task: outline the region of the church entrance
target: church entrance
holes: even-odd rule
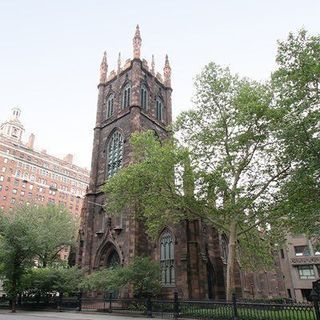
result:
[[[107,268],[111,267],[115,267],[119,265],[120,265],[120,258],[115,248],[113,248],[109,253],[106,259],[105,265]]]

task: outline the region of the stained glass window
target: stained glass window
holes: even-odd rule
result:
[[[108,145],[107,174],[108,178],[113,176],[118,170],[122,166],[123,152],[123,138],[120,132],[116,131],[115,131],[112,136],[110,140]]]
[[[174,241],[172,236],[170,232],[168,231],[164,231],[160,239],[160,256],[161,276],[163,285],[171,285],[175,283],[175,278],[174,255]]]

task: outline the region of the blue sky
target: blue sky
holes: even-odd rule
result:
[[[26,129],[25,139],[33,131],[36,135],[36,149],[46,149],[50,153],[60,157],[67,153],[74,153],[76,163],[90,168],[93,129],[95,118],[99,72],[99,66],[103,51],[107,50],[109,70],[115,68],[119,50],[124,60],[132,57],[132,40],[136,23],[140,25],[142,40],[142,56],[148,60],[155,54],[156,69],[162,73],[165,54],[168,53],[173,73],[173,112],[174,116],[192,106],[193,79],[205,64],[212,61],[222,65],[229,65],[232,71],[257,80],[267,80],[273,69],[278,39],[285,39],[290,31],[296,31],[302,27],[315,34],[320,32],[320,1],[302,0],[241,1],[169,0],[154,1],[64,0],[0,0],[0,121],[5,120],[10,114],[11,107],[18,106],[22,109],[21,117]]]

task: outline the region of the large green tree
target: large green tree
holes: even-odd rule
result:
[[[29,216],[30,222],[32,225],[32,231],[35,235],[35,239],[37,240],[36,259],[39,267],[49,267],[61,262],[60,256],[59,254],[62,249],[74,245],[76,237],[76,232],[78,223],[74,216],[65,208],[60,206],[47,205],[49,206],[29,207],[24,208],[24,214]]]
[[[107,194],[107,205],[109,212],[117,213],[129,208],[144,218],[145,223],[150,233],[154,235],[166,224],[188,219],[201,218],[229,236],[227,278],[227,299],[230,299],[235,286],[235,271],[237,255],[237,245],[243,248],[241,257],[245,261],[254,262],[254,266],[264,265],[271,256],[270,240],[271,236],[270,224],[276,225],[277,220],[272,211],[275,194],[281,183],[289,173],[290,168],[281,157],[282,145],[276,139],[275,132],[282,117],[277,110],[271,107],[272,97],[269,86],[232,75],[229,70],[210,63],[197,78],[196,85],[197,92],[193,109],[180,115],[175,126],[181,145],[171,139],[161,143],[155,139],[151,132],[133,135],[132,142],[135,163],[123,169],[111,179],[107,181],[104,190]]]
[[[61,261],[58,253],[66,246],[72,244],[75,238],[76,224],[73,218],[69,212],[61,207],[49,205],[40,207],[30,206],[17,207],[8,213],[0,212],[0,275],[4,280],[4,289],[14,302],[16,296],[21,290],[21,279],[28,269],[35,266],[41,267],[50,266],[57,266]],[[13,302],[13,311],[15,306]]]
[[[177,124],[182,143],[188,147],[190,151],[191,161],[196,178],[196,196],[200,199],[205,199],[204,211],[206,216],[210,216],[218,229],[225,231],[229,238],[227,273],[227,299],[229,300],[235,285],[235,264],[237,257],[237,243],[249,254],[252,247],[254,253],[262,254],[262,248],[271,235],[270,224],[275,230],[278,220],[274,213],[273,207],[276,201],[277,191],[290,172],[291,165],[286,162],[283,153],[283,145],[277,138],[277,131],[282,119],[282,113],[272,106],[272,93],[268,84],[263,84],[246,79],[242,79],[230,73],[229,69],[219,67],[211,62],[197,78],[196,83],[196,92],[193,109],[182,114],[179,118]],[[258,264],[264,259],[262,255],[254,261]],[[258,243],[262,247],[256,250]],[[251,244],[254,238],[256,243]]]
[[[288,159],[294,168],[294,173],[282,190],[282,202],[278,209],[289,213],[291,229],[293,232],[304,233],[310,236],[319,236],[320,210],[320,87],[320,35],[313,36],[302,30],[296,33],[290,33],[286,40],[279,42],[277,57],[277,68],[272,77],[272,82],[276,106],[283,114],[283,124],[280,131],[280,136],[286,146],[285,151]]]
[[[33,263],[33,259],[35,255],[35,248],[38,246],[30,225],[28,217],[23,214],[23,210],[20,209],[6,214],[0,211],[0,275],[4,282],[4,289],[12,301],[12,311],[15,312],[15,298],[17,294],[21,289],[21,279],[27,268],[31,267]]]

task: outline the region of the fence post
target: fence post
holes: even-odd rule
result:
[[[112,310],[112,294],[114,293],[110,292],[109,293],[109,311],[111,314]]]
[[[174,319],[177,319],[179,316],[179,306],[178,291],[175,291],[174,294]]]
[[[61,291],[59,294],[57,307],[57,311],[60,312],[62,311],[62,306],[63,294]]]
[[[316,320],[320,320],[320,316],[319,303],[319,296],[315,289],[313,288],[310,294],[310,298],[312,299],[315,312],[316,316]]]
[[[78,307],[78,311],[82,311],[82,291],[80,291],[78,292],[77,301]]]
[[[107,296],[107,292],[104,292],[103,299],[103,310],[105,313],[106,309],[106,304]]]
[[[148,295],[147,300],[147,316],[148,318],[152,318],[153,317],[152,314],[152,304],[151,297],[152,296]]]
[[[234,292],[232,295],[232,308],[233,318],[231,319],[235,320],[238,320],[237,309],[236,295]]]

